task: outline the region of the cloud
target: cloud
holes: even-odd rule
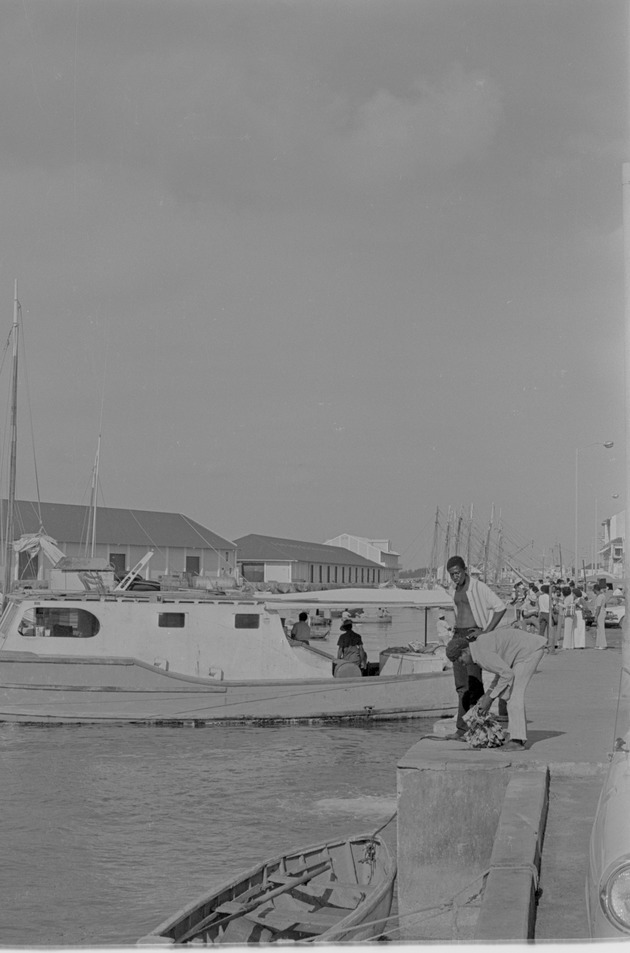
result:
[[[350,113],[347,130],[327,143],[331,161],[341,172],[346,185],[352,183],[359,188],[408,179],[425,170],[449,170],[466,162],[483,157],[494,139],[502,112],[501,94],[495,83],[475,72],[466,73],[459,67],[454,67],[439,84],[430,85],[422,80],[417,81],[409,96],[401,97],[382,90]]]

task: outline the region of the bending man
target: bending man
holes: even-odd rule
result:
[[[482,668],[495,674],[492,684],[479,701],[479,710],[488,711],[494,699],[503,696],[507,701],[510,740],[502,748],[509,750],[524,750],[527,739],[525,702],[525,690],[543,655],[546,639],[539,635],[512,628],[503,628],[497,631],[482,634],[472,644],[463,638],[454,638],[447,647],[446,654],[449,659],[465,665],[474,662]]]
[[[498,596],[485,584],[468,573],[464,559],[457,554],[449,559],[446,567],[453,584],[450,591],[455,603],[455,625],[453,631],[454,638],[463,638],[472,643],[481,633],[493,631],[507,610],[506,606]],[[465,732],[467,727],[463,719],[464,713],[477,702],[483,694],[483,686],[481,668],[473,660],[463,663],[458,659],[453,662],[453,671],[456,691],[458,696],[458,709],[455,735],[449,737],[461,738]]]

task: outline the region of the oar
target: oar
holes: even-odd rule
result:
[[[179,944],[183,943],[197,935],[210,925],[221,927],[233,920],[247,914],[263,903],[319,875],[331,866],[331,861],[327,860],[300,876],[290,880],[285,884],[265,893],[261,894],[252,900],[243,904],[242,908],[236,912],[230,914],[221,919],[217,920],[217,913],[213,912],[175,941]]]

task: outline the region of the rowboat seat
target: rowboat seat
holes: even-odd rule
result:
[[[291,894],[297,899],[306,899],[310,898],[317,901],[322,905],[337,907],[349,910],[355,909],[370,891],[369,887],[361,888],[356,885],[339,885],[333,881],[326,884],[309,883],[296,887]]]
[[[304,933],[317,934],[337,924],[348,913],[341,909],[333,910],[325,908],[310,911],[304,910],[296,910],[291,916],[288,910],[278,910],[271,908],[256,910],[247,914],[244,919],[279,932],[294,930]]]

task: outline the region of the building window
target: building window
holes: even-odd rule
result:
[[[323,581],[323,569],[322,565],[319,565],[318,569],[319,581],[321,584]]]
[[[235,629],[257,629],[260,625],[260,615],[252,613],[236,613],[234,618],[235,620]]]
[[[361,568],[361,582],[364,583],[364,568]]]
[[[331,579],[330,566],[327,566],[327,583],[330,583]]]
[[[18,577],[20,580],[29,579],[37,579],[38,575],[39,561],[39,553],[32,555],[26,552],[20,552],[18,560]]]
[[[63,607],[38,607],[26,609],[18,627],[18,631],[23,637],[89,638],[94,637],[100,630],[99,620],[91,613],[85,610]]]
[[[314,581],[314,565],[311,564],[309,568],[309,580],[312,584]]]
[[[113,567],[115,575],[122,578],[126,572],[126,553],[114,553],[110,552],[109,557],[109,562]]]
[[[164,612],[158,614],[158,627],[175,628],[183,628],[185,625],[185,613],[181,612]]]
[[[336,565],[334,568],[334,582],[336,583],[338,580],[338,568]]]
[[[186,555],[186,568],[185,570],[187,574],[196,575],[198,576],[200,573],[200,556],[190,556]]]
[[[241,573],[246,580],[252,582],[264,582],[264,565],[262,562],[258,563],[253,563],[242,563],[241,568]]]

